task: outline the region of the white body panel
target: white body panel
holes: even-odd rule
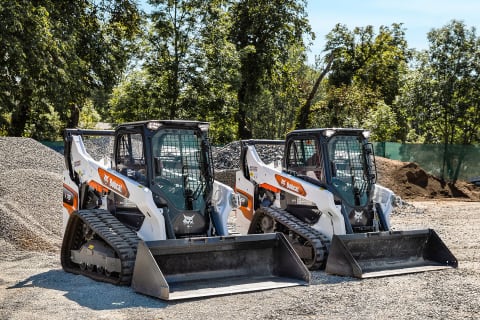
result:
[[[315,204],[322,214],[319,219],[312,227],[331,239],[334,234],[341,235],[346,234],[344,218],[341,212],[341,206],[335,205],[333,195],[330,191],[304,180],[288,174],[282,171],[281,167],[272,164],[267,165],[261,160],[254,146],[249,145],[246,155],[246,162],[250,176],[250,180],[245,178],[242,171],[237,171],[236,178],[236,190],[240,195],[244,203],[240,203],[242,211],[237,217],[241,224],[249,223],[254,213],[253,208],[254,182],[259,185],[266,184],[287,192],[307,201]],[[390,227],[390,214],[393,210],[393,206],[399,204],[399,198],[389,189],[376,184],[373,198],[373,202],[379,204],[385,217],[389,229]],[[276,193],[276,200],[273,204],[274,207],[281,207],[279,202],[280,194]],[[299,192],[298,187],[299,185],[305,192]],[[246,201],[252,202],[246,206]]]
[[[390,221],[390,215],[392,211],[394,206],[401,206],[402,202],[401,198],[396,195],[393,191],[387,188],[377,184],[375,186],[373,198],[373,202],[379,204],[385,217],[388,228],[390,229],[391,226]]]
[[[260,158],[254,146],[248,146],[248,151],[246,155],[246,161],[250,174],[250,179],[259,184],[266,184],[284,191],[294,194],[298,197],[314,203],[322,213],[321,219],[312,227],[322,231],[326,236],[331,238],[335,234],[341,235],[346,233],[344,220],[339,207],[335,206],[333,194],[325,189],[314,184],[307,182],[304,180],[288,174],[272,166],[266,165]],[[243,185],[249,185],[244,181],[240,180],[244,179],[241,172],[237,176],[237,192],[245,191],[245,193],[250,191],[241,189]],[[304,192],[298,189],[300,185]],[[274,203],[275,207],[280,205]]]
[[[234,199],[234,194],[233,189],[226,185],[220,182],[215,180],[213,184],[213,190],[212,203],[215,210],[211,217],[215,220],[214,223],[217,227],[217,233],[221,236],[228,236],[228,230],[227,226],[228,222],[228,218],[232,210],[236,208],[236,202],[232,199]]]
[[[141,228],[137,233],[140,238],[145,241],[160,240],[165,240],[166,236],[165,223],[162,209],[158,208],[153,200],[152,193],[148,188],[131,179],[120,174],[116,171],[111,169],[103,163],[96,161],[88,154],[83,143],[81,136],[73,135],[72,138],[71,152],[72,166],[79,177],[81,183],[95,182],[125,198],[125,195],[118,191],[128,192],[128,199],[137,205],[138,209],[144,214],[145,218],[144,222]],[[110,177],[115,177],[124,183],[125,191],[122,186],[115,190],[109,183]],[[66,170],[65,175],[64,183],[70,187],[75,189],[78,196],[78,187],[71,180]],[[63,224],[65,228],[69,216],[68,211],[64,208],[64,220]],[[99,169],[103,170],[108,174],[100,176]]]

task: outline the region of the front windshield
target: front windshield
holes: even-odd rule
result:
[[[209,157],[202,151],[202,138],[196,131],[184,129],[167,129],[160,131],[152,137],[152,149],[154,160],[154,181],[171,204],[181,210],[201,210],[204,206],[204,196],[207,189],[207,180],[205,176],[204,168],[208,167],[205,163]]]
[[[329,141],[328,146],[329,158],[332,170],[332,184],[339,194],[347,203],[350,207],[361,206],[365,206],[368,201],[368,192],[371,188],[370,181],[364,178],[367,176],[364,171],[368,167],[365,163],[365,158],[363,154],[362,141],[360,137],[356,136],[334,136]]]

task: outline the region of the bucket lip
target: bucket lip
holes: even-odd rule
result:
[[[427,229],[403,230],[380,231],[378,232],[355,233],[349,234],[334,234],[332,238],[337,238],[341,240],[346,239],[360,239],[369,238],[373,239],[376,237],[381,238],[379,237],[411,236],[420,235],[418,236],[426,235],[435,234],[435,230],[429,228]]]
[[[200,237],[192,237],[175,239],[157,240],[143,241],[147,246],[164,247],[168,247],[178,245],[200,245],[222,243],[234,242],[240,240],[243,242],[253,242],[261,240],[274,240],[278,239],[281,233],[267,233],[265,234],[259,234],[237,235],[222,236]]]

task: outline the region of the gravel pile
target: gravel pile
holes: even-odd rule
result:
[[[237,170],[240,166],[240,158],[241,146],[239,141],[235,141],[226,145],[222,147],[214,147],[212,151],[214,162],[214,166],[216,170]],[[283,156],[284,150],[283,145],[256,145],[256,150],[263,162],[267,164],[271,163],[276,160],[281,160]]]
[[[61,235],[62,219],[61,215],[62,201],[62,184],[63,178],[62,173],[64,166],[63,156],[49,148],[44,146],[32,139],[24,138],[10,138],[0,138],[0,168],[0,201],[0,239],[8,244],[20,249],[40,251],[54,251],[59,249],[61,241]]]
[[[113,156],[113,147],[114,141],[113,136],[104,136],[106,137],[101,137],[90,139],[84,139],[84,144],[87,151],[92,157],[94,159],[98,161],[102,159],[111,159]]]

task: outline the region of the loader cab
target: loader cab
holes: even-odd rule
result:
[[[318,129],[296,130],[289,133],[286,138],[286,149],[284,161],[284,167],[287,172],[291,172],[305,180],[330,190],[334,195],[336,203],[342,206],[342,210],[350,223],[346,230],[355,231],[370,231],[373,217],[371,205],[371,199],[373,195],[376,173],[373,150],[368,140],[369,132],[361,129]]]
[[[152,191],[155,203],[165,211],[168,238],[176,238],[207,235],[210,231],[211,225],[209,214],[209,203],[213,182],[213,177],[208,137],[208,122],[163,120],[161,121],[145,121],[123,124],[116,129],[115,151],[114,162],[116,170],[128,177],[147,187]],[[125,210],[130,206],[136,207],[134,203],[117,195],[115,201],[117,211]]]

